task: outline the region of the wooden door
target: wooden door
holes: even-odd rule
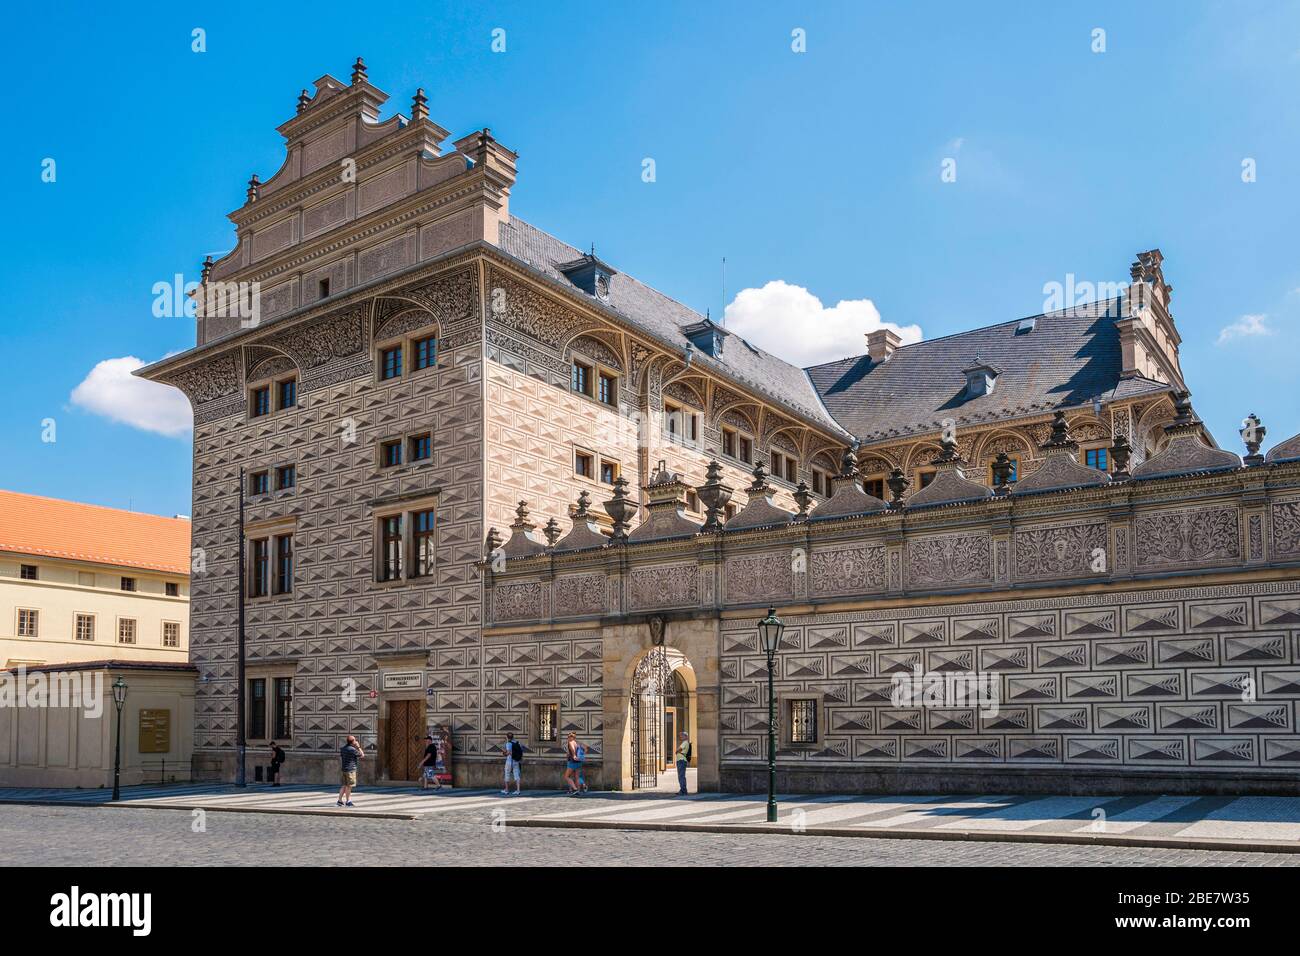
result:
[[[419,776],[418,767],[423,755],[423,700],[411,701],[391,701],[388,706],[389,710],[388,729],[386,743],[386,759],[388,780],[413,781]]]

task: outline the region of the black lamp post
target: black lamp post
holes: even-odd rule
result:
[[[767,656],[769,716],[768,739],[768,785],[767,822],[773,823],[777,822],[777,806],[775,797],[776,761],[776,715],[774,693],[774,676],[775,656],[780,644],[785,624],[775,616],[774,608],[769,608],[767,616],[758,622],[758,631],[761,645]]]
[[[126,698],[127,686],[120,674],[112,685],[113,696],[116,713],[116,738],[115,749],[114,778],[112,800],[116,801],[120,799],[121,734],[122,712]]]

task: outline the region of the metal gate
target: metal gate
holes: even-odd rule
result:
[[[669,691],[670,672],[667,652],[663,644],[655,644],[640,661],[633,675],[630,696],[632,790],[656,789],[667,754],[666,748],[672,743],[663,740],[664,731],[665,701]]]

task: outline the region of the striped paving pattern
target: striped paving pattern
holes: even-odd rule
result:
[[[1300,797],[1046,796],[991,794],[971,796],[924,796],[778,795],[781,826],[803,829],[975,831],[984,834],[1098,834],[1143,837],[1300,842]],[[450,822],[483,822],[524,819],[568,825],[749,825],[765,823],[764,795],[706,793],[684,798],[655,794],[596,793],[572,799],[554,791],[527,791],[521,796],[502,797],[495,789],[422,791],[417,788],[360,788],[355,794],[353,811],[336,807],[336,789],[323,786],[250,787],[240,790],[222,783],[123,788],[120,805],[155,808],[343,814],[408,818],[442,815]],[[106,790],[0,789],[0,803],[107,804],[111,793]]]

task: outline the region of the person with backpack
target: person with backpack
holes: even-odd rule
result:
[[[566,744],[566,767],[564,777],[569,796],[579,795],[586,790],[586,784],[582,777],[582,772],[586,751],[584,746],[577,740],[576,733],[569,732]]]
[[[686,771],[692,756],[692,745],[686,732],[682,732],[676,754],[676,764],[679,786],[678,795],[688,795]]]
[[[501,795],[511,795],[510,782],[513,777],[515,785],[514,794],[519,796],[521,783],[521,767],[524,754],[522,745],[514,739],[513,733],[508,732],[502,747],[505,756],[504,773],[504,782]]]
[[[358,740],[354,735],[347,735],[345,743],[340,749],[341,771],[341,785],[337,805],[341,806],[352,807],[351,793],[357,782],[357,774],[359,761],[365,757],[364,749]]]
[[[268,775],[268,784],[275,786],[280,786],[279,774],[281,766],[285,760],[285,752],[275,741],[270,742],[271,758]]]

